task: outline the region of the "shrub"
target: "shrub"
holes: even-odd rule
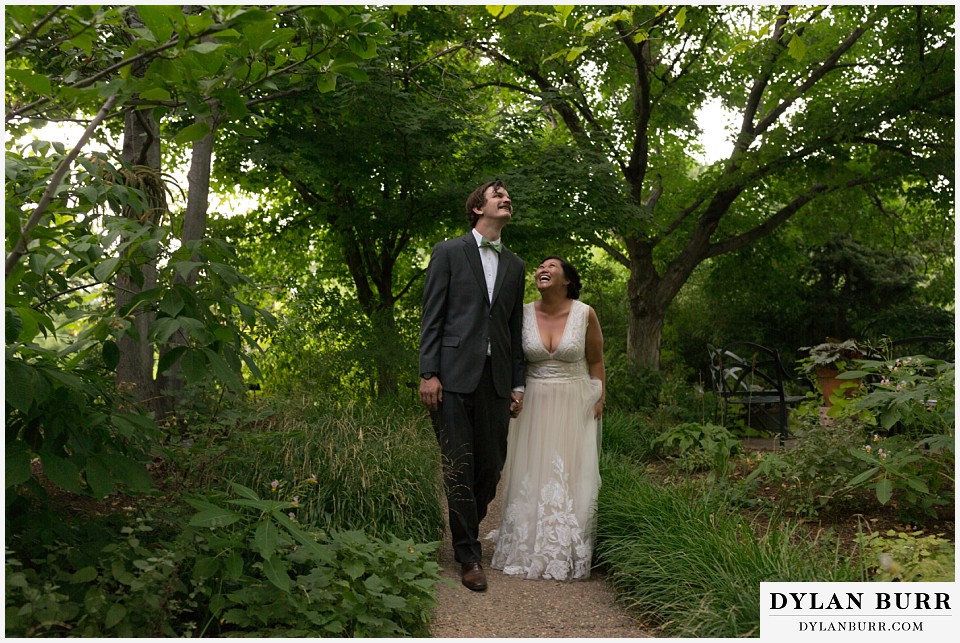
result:
[[[206,500],[190,501],[199,510],[190,521],[203,540],[202,551],[194,567],[193,579],[202,581],[202,593],[209,597],[209,625],[223,633],[255,632],[260,636],[309,636],[390,637],[427,635],[430,615],[435,604],[434,588],[439,576],[439,565],[433,560],[439,541],[425,545],[392,537],[384,540],[356,531],[333,531],[325,533],[298,524],[293,513],[294,503],[259,497],[252,489],[232,483],[233,496],[213,502]]]
[[[918,439],[925,436],[951,434],[955,423],[955,367],[953,363],[917,356],[911,356],[888,360],[860,360],[855,370],[841,375],[842,379],[862,379],[868,383],[867,393],[849,404],[857,411],[868,413],[878,430],[905,434]]]
[[[850,418],[836,419],[827,426],[822,425],[817,416],[800,416],[794,431],[797,438],[796,445],[787,451],[764,453],[746,460],[753,469],[739,485],[738,497],[749,504],[762,495],[757,491],[760,485],[773,487],[777,504],[783,511],[805,518],[815,517],[821,512],[846,504],[847,508],[854,508],[857,503],[866,504],[865,495],[848,488],[848,483],[863,470],[862,464],[852,449],[862,448],[864,432],[862,424]]]
[[[173,637],[244,635],[259,636],[427,636],[439,568],[435,560],[438,543],[420,544],[392,537],[383,540],[358,531],[323,532],[300,525],[288,515],[293,503],[260,497],[248,488],[232,484],[233,495],[190,501],[199,511],[167,541],[155,537],[172,526],[144,517],[112,534],[107,528],[91,529],[93,540],[81,542],[82,534],[61,528],[62,539],[32,548],[16,537],[17,551],[6,551],[6,636]]]
[[[6,559],[6,616],[5,635],[10,636],[155,637],[189,636],[194,626],[191,615],[198,605],[185,569],[193,548],[187,540],[174,547],[153,540],[154,520],[142,518],[112,534],[97,529],[95,538],[80,545],[62,541],[26,548],[21,541],[21,550],[29,549],[30,560],[21,552],[8,551]]]
[[[883,582],[897,581],[904,582],[935,581],[952,583],[955,579],[955,547],[952,542],[935,535],[922,536],[923,530],[911,532],[897,532],[889,529],[884,536],[878,533],[862,534],[858,537],[858,544],[862,548],[861,559],[865,568],[865,574],[872,580]]]
[[[258,422],[233,430],[221,438],[191,446],[193,488],[225,488],[226,482],[236,482],[264,494],[270,491],[278,498],[291,502],[297,498],[296,517],[301,524],[329,530],[361,529],[378,537],[395,536],[425,542],[442,539],[444,526],[441,500],[443,496],[439,448],[423,408],[395,400],[362,405],[348,402],[340,407],[331,401],[305,397],[299,400],[272,400],[273,412]]]
[[[740,442],[725,427],[714,424],[683,423],[668,429],[655,438],[654,443],[664,455],[671,458],[682,471],[689,472],[704,470],[710,470],[718,476],[725,476],[731,465],[731,457],[740,451]]]
[[[862,472],[847,483],[849,488],[872,488],[879,503],[885,505],[896,497],[898,512],[907,520],[928,517],[937,518],[937,506],[952,505],[954,494],[951,475],[954,470],[955,448],[952,438],[938,439],[931,438],[917,444],[903,436],[892,436],[885,439],[876,433],[870,442],[850,451],[861,463]]]
[[[787,524],[761,532],[745,522],[741,513],[730,507],[727,497],[713,492],[714,485],[691,484],[663,487],[651,483],[644,474],[623,459],[605,453],[601,461],[602,485],[598,504],[596,560],[608,570],[607,575],[621,599],[644,615],[660,623],[665,636],[727,638],[759,635],[760,583],[764,581],[804,582],[808,581],[831,582],[859,580],[854,572],[833,550],[807,538],[795,538],[795,527]]]

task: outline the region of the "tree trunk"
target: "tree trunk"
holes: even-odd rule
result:
[[[208,215],[210,180],[214,142],[215,118],[199,117],[196,122],[208,124],[210,132],[203,138],[194,142],[192,149],[191,164],[188,174],[188,196],[181,239],[182,245],[203,240],[205,236]],[[195,268],[189,274],[184,283],[191,286],[196,284],[199,271]]]
[[[203,138],[194,142],[192,147],[191,162],[187,177],[188,185],[187,203],[185,211],[181,240],[182,246],[201,241],[205,238],[208,215],[210,178],[214,145],[214,118],[198,117],[197,122],[207,123],[210,127],[210,132]],[[158,381],[161,382],[165,398],[165,405],[171,412],[179,405],[183,398],[184,382],[178,362],[169,368],[165,374],[158,374]],[[175,283],[190,286],[196,285],[199,272],[197,268],[193,268],[184,278],[178,272],[174,278]],[[186,345],[186,339],[180,332],[171,337],[171,343]],[[166,353],[172,347],[163,347],[160,354]]]
[[[120,356],[116,371],[116,379],[118,387],[132,394],[149,410],[157,416],[162,415],[158,388],[153,376],[154,358],[153,345],[148,339],[149,328],[155,317],[155,312],[140,309],[134,313],[131,321],[136,329],[137,338],[130,334],[124,334],[118,341]],[[159,171],[161,151],[158,125],[153,118],[151,110],[129,111],[125,114],[122,159],[131,166],[145,166]],[[156,287],[157,281],[156,257],[141,257],[142,261],[130,269],[139,272],[139,278],[128,272],[121,272],[117,275],[115,295],[115,303],[118,310],[130,303],[139,293]],[[130,217],[139,219],[145,213],[131,212],[124,213]],[[148,207],[159,205],[150,203]]]

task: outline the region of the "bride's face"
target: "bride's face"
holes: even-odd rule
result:
[[[538,266],[534,276],[535,286],[542,293],[551,289],[556,289],[566,293],[567,286],[570,282],[565,276],[560,262],[554,259],[548,259]]]

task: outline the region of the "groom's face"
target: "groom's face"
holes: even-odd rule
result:
[[[504,219],[509,220],[512,215],[512,204],[508,192],[501,186],[492,186],[487,188],[484,193],[485,201],[482,207],[475,208],[475,212],[481,217],[488,217],[492,219]]]

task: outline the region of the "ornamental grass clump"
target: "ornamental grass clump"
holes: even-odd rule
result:
[[[644,616],[657,621],[664,636],[728,638],[759,635],[760,613],[760,583],[767,581],[799,582],[808,581],[834,582],[860,580],[853,569],[828,544],[794,537],[794,526],[786,523],[762,531],[746,522],[722,495],[712,493],[710,487],[693,483],[683,486],[660,487],[648,480],[644,473],[617,456],[604,455],[601,462],[602,485],[598,504],[596,561],[603,567],[620,598]]]
[[[329,401],[286,401],[271,417],[242,432],[234,431],[228,439],[229,445],[204,473],[210,486],[231,481],[297,505],[291,511],[299,523],[323,529],[361,529],[372,536],[409,538],[417,542],[432,542],[443,538],[444,523],[440,500],[443,495],[439,449],[423,409],[396,401],[365,405],[350,403],[339,406]]]

